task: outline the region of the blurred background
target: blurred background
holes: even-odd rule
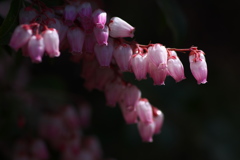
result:
[[[1,42],[0,67],[0,101],[1,149],[5,150],[3,144],[10,142],[34,129],[34,124],[28,124],[28,120],[33,121],[36,108],[43,110],[53,107],[76,103],[83,98],[90,102],[92,106],[92,126],[85,130],[85,134],[94,134],[99,137],[105,158],[112,157],[118,160],[155,160],[159,159],[166,160],[240,160],[240,154],[240,86],[239,61],[240,55],[238,50],[240,33],[238,21],[240,17],[240,1],[234,0],[225,1],[209,0],[123,0],[119,1],[111,0],[97,1],[104,10],[109,13],[109,17],[118,16],[125,20],[136,28],[135,40],[141,44],[160,43],[169,48],[188,48],[194,45],[205,52],[209,72],[208,83],[199,86],[191,74],[187,54],[177,53],[184,65],[186,79],[181,82],[177,83],[170,77],[166,78],[165,86],[154,86],[151,79],[140,81],[135,80],[134,75],[130,73],[124,74],[124,79],[138,86],[142,92],[142,97],[148,98],[151,104],[159,108],[165,114],[165,120],[161,134],[153,136],[154,143],[143,143],[138,133],[137,125],[126,125],[119,108],[112,108],[105,106],[105,99],[103,93],[95,90],[90,93],[83,88],[83,81],[79,75],[81,67],[76,64],[69,62],[69,55],[64,55],[57,59],[45,58],[41,64],[31,64],[30,60],[23,57],[19,54],[13,53],[5,44]],[[20,116],[26,117],[27,131],[23,128],[19,128],[16,123]],[[34,100],[30,98],[33,94],[39,102],[37,106],[32,106]],[[6,1],[1,0],[0,8]],[[5,18],[2,14],[0,23]],[[47,5],[53,2],[44,1]]]

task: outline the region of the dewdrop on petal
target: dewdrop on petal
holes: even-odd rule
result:
[[[134,34],[135,28],[133,27],[125,21],[118,17],[115,17],[111,18],[109,25],[109,27],[110,33],[109,31],[110,36],[114,38],[129,37],[133,38],[134,36]]]

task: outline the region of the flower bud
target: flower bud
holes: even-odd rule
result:
[[[167,66],[167,58],[168,54],[166,49],[165,46],[164,46],[160,44],[153,44],[152,46],[148,48],[148,52],[147,56],[150,62],[151,62],[156,66],[159,68],[166,68]]]
[[[32,61],[32,62],[36,63],[40,63],[42,61],[42,57],[44,53],[45,49],[43,37],[40,35],[33,35],[30,39],[28,43],[28,53]]]
[[[191,52],[189,58],[190,64],[190,68],[193,75],[197,81],[198,84],[204,84],[208,81],[206,80],[207,78],[207,72],[208,74],[207,66],[204,54],[204,52],[200,50],[198,50],[194,52]]]
[[[131,46],[127,44],[121,44],[116,48],[115,49],[113,53],[113,55],[118,65],[120,70],[123,71],[127,71],[129,70],[129,66],[130,60],[132,56],[133,52]]]
[[[148,72],[150,76],[153,80],[154,81],[154,85],[164,85],[164,82],[168,73],[167,70],[167,68],[162,69],[157,67],[157,66],[150,62],[149,61],[148,68]]]
[[[94,27],[94,34],[98,44],[101,45],[108,45],[108,41],[107,43],[109,34],[109,29],[106,25],[103,29],[96,27]]]
[[[52,57],[56,57],[60,56],[59,47],[59,36],[56,30],[57,29],[51,28],[46,30],[42,33],[42,34],[44,41],[45,49],[49,56]]]
[[[29,25],[21,25],[19,26],[15,29],[10,41],[9,46],[16,50],[16,51],[20,48],[24,46],[28,42],[32,35],[32,30]]]
[[[136,107],[138,116],[140,120],[141,121],[145,123],[151,123],[153,120],[153,113],[151,105],[148,101],[147,99],[141,99],[137,102]]]
[[[178,82],[184,79],[185,79],[184,73],[184,69],[183,65],[177,55],[175,51],[169,51],[170,55],[168,58],[167,64],[168,68],[168,73],[174,78],[176,82]]]
[[[110,63],[112,59],[113,51],[113,41],[110,39],[107,46],[105,45],[103,45],[95,44],[94,51],[97,59],[100,65],[100,66],[104,66],[109,67],[110,65]]]
[[[131,65],[131,67],[134,73],[137,80],[146,79],[147,71],[148,62],[147,59],[147,54],[141,55],[143,54],[134,54],[131,59],[130,61]]]
[[[154,133],[155,127],[155,126],[154,122],[149,123],[145,123],[141,121],[139,121],[138,124],[138,129],[143,142],[151,142],[153,141],[152,137]]]
[[[139,100],[141,96],[141,92],[136,86],[132,85],[128,85],[123,91],[122,96],[123,105],[127,108],[131,110],[132,109],[134,109],[136,104]]]
[[[77,8],[73,5],[66,5],[64,9],[64,15],[65,23],[70,26],[70,24],[71,26],[76,18],[77,14]]]
[[[107,13],[100,9],[95,10],[92,14],[93,22],[94,23],[96,27],[103,29],[105,25],[107,18]]]
[[[118,17],[112,17],[109,24],[110,36],[114,38],[129,37],[133,38],[134,34],[135,28],[133,27],[129,24],[120,18]]]
[[[84,43],[85,35],[84,31],[78,27],[71,27],[73,28],[69,28],[67,34],[68,41],[71,49],[72,54],[73,53],[82,53],[83,43]]]

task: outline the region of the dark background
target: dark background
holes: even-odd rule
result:
[[[97,91],[89,93],[81,87],[82,81],[78,74],[80,69],[79,66],[68,62],[63,56],[56,60],[44,59],[44,63],[30,65],[31,80],[27,85],[26,90],[40,94],[36,88],[41,88],[42,94],[42,98],[50,104],[56,105],[69,102],[79,96],[84,96],[93,106],[93,112],[92,127],[85,133],[96,134],[100,139],[105,157],[113,157],[119,160],[198,160],[240,160],[240,116],[239,53],[239,42],[240,28],[239,24],[240,14],[240,1],[232,0],[227,1],[207,0],[125,0],[119,1],[113,0],[99,1],[103,9],[109,13],[109,17],[118,16],[125,20],[136,28],[135,36],[135,40],[141,44],[156,43],[161,43],[167,47],[172,48],[188,48],[193,45],[198,47],[206,53],[206,58],[209,72],[208,83],[202,85],[198,85],[190,72],[188,58],[188,54],[178,53],[184,65],[187,79],[176,84],[171,77],[167,78],[165,86],[154,86],[151,79],[141,81],[137,81],[132,74],[128,73],[124,74],[125,79],[135,84],[141,89],[143,97],[148,98],[151,104],[161,109],[165,116],[165,120],[161,134],[154,136],[154,143],[143,143],[138,133],[136,125],[126,125],[123,119],[119,108],[110,108],[104,105],[105,102],[103,94]],[[5,93],[9,89],[2,84],[2,99],[0,104],[8,107],[10,99]],[[10,69],[11,74],[10,79],[13,79],[16,69]],[[52,93],[57,93],[49,100],[51,96],[46,96],[45,92]],[[15,109],[14,107],[17,103],[12,102],[9,110]],[[74,98],[69,98],[69,94],[74,95]],[[7,84],[12,86],[12,80]]]

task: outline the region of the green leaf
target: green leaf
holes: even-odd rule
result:
[[[167,25],[168,25],[173,33],[174,38],[176,45],[181,43],[185,39],[187,30],[187,23],[184,15],[180,7],[176,1],[174,0],[156,0],[157,3],[159,7],[163,13],[166,20]]]
[[[8,44],[11,37],[12,33],[17,25],[19,24],[18,19],[19,14],[20,10],[21,9],[23,4],[23,0],[12,0],[11,4],[10,9],[7,16],[3,22],[3,23],[0,27],[0,45],[4,45]]]

